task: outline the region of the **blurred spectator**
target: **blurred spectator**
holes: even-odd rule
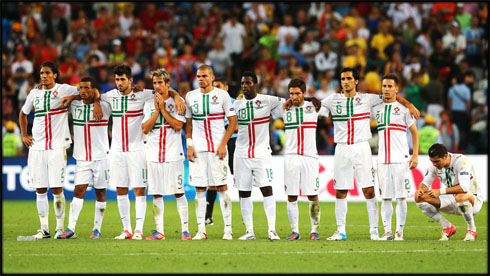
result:
[[[261,28],[260,29],[260,37],[258,40],[259,44],[260,44],[268,48],[270,53],[271,58],[275,59],[274,60],[278,61],[278,57],[277,50],[278,46],[276,38],[274,35],[270,33],[270,29],[268,25],[263,24]]]
[[[186,26],[180,23],[177,27],[177,32],[173,38],[172,41],[172,47],[174,47],[177,51],[177,55],[182,55],[184,50],[184,46],[187,44],[193,44],[192,35],[186,30]]]
[[[336,72],[337,67],[338,63],[338,57],[336,53],[330,51],[330,49],[329,42],[324,42],[323,41],[321,50],[315,57],[315,64],[317,71],[322,72],[329,70]]]
[[[402,26],[401,34],[403,43],[410,49],[413,47],[416,41],[418,33],[420,28],[418,28],[415,24],[414,20],[410,16],[407,20]]]
[[[428,154],[428,151],[431,146],[436,143],[442,143],[442,139],[440,133],[440,131],[436,128],[435,127],[436,119],[432,116],[430,114],[426,114],[424,120],[425,123],[423,127],[418,130],[419,140],[419,148],[420,146],[419,152],[423,154]]]
[[[454,17],[455,21],[456,21],[459,23],[460,29],[462,32],[471,26],[472,16],[471,14],[464,11],[464,4],[462,3],[457,3],[456,8],[456,13]]]
[[[164,9],[159,6],[157,6],[157,3],[147,2],[149,3],[144,3],[139,15],[139,19],[142,21],[144,30],[148,30],[153,29],[158,22],[164,21],[168,21],[169,19],[168,15],[167,14]]]
[[[284,129],[284,122],[280,119],[278,119],[274,121],[272,128],[272,133],[271,137],[272,143],[272,154],[274,155],[283,154],[283,150],[285,146],[285,141],[286,137]]]
[[[439,121],[439,116],[440,112],[444,109],[444,86],[440,79],[440,75],[437,69],[433,68],[433,69],[429,71],[429,75],[430,81],[420,89],[421,96],[426,104],[426,112],[436,118],[437,121]]]
[[[72,44],[72,49],[75,53],[75,58],[76,58],[78,62],[82,62],[84,59],[86,54],[90,51],[89,39],[86,34],[81,33]]]
[[[464,142],[466,138],[466,133],[468,132],[469,126],[468,122],[470,118],[471,106],[471,94],[470,90],[463,82],[463,75],[459,75],[453,79],[453,86],[449,90],[447,101],[447,106],[450,108],[452,117],[451,119],[453,123],[457,125],[461,133],[462,141],[460,148],[464,150],[466,145]]]
[[[262,65],[266,66],[265,67],[265,72],[268,76],[272,77],[275,73],[277,66],[277,62],[271,57],[269,49],[266,47],[262,47],[260,53],[261,53],[260,58],[256,62],[254,66],[254,70],[259,70]]]
[[[8,121],[5,126],[7,133],[3,136],[2,143],[2,152],[4,157],[9,157],[20,156],[22,152],[23,146],[22,137],[21,139],[20,135],[14,133],[15,128],[17,128],[17,124],[13,121]]]
[[[405,22],[410,18],[414,21],[415,25],[419,28],[421,27],[421,13],[420,15],[418,4],[406,2],[404,3],[400,3],[391,3],[387,12],[387,14],[392,20],[394,29],[399,29],[401,25]]]
[[[133,24],[134,18],[133,9],[134,11],[134,4],[130,3],[131,2],[127,2],[123,4],[123,8],[118,17],[118,21],[121,28],[121,36],[126,37],[130,35],[130,28]]]
[[[456,7],[456,3],[452,2],[435,2],[433,6],[431,12],[431,16],[435,17],[439,23],[448,23],[453,20],[453,18],[455,14]]]
[[[421,64],[417,55],[413,55],[413,56],[409,58],[408,63],[404,64],[403,69],[403,76],[406,80],[410,80],[411,79],[413,74],[418,73],[421,71]]]
[[[67,38],[68,32],[68,24],[65,18],[61,16],[59,6],[55,5],[53,5],[50,9],[50,14],[46,19],[46,28],[44,33],[45,37],[48,37],[55,41],[55,36],[56,32],[61,32],[62,37],[63,41]]]
[[[133,25],[132,25],[129,30],[129,36],[125,39],[124,46],[125,51],[126,55],[132,55],[134,54],[136,50],[136,46],[137,42],[141,40],[143,38],[139,36],[137,26]]]
[[[423,76],[420,72],[413,72],[410,77],[407,84],[404,89],[408,102],[409,101],[419,110],[425,110],[425,104],[421,95],[420,91],[423,84],[421,83]]]
[[[334,129],[332,121],[331,116],[325,117],[322,116],[318,118],[318,127],[317,125],[318,130],[316,139],[318,152],[320,154],[334,154],[335,150],[334,135]]]
[[[320,100],[322,100],[335,93],[336,93],[339,85],[338,81],[333,79],[333,72],[331,71],[326,71],[320,79],[319,83],[320,85],[319,89],[317,89],[314,96]]]
[[[381,12],[378,6],[376,5],[374,5],[371,10],[371,12],[368,17],[367,20],[367,26],[369,30],[372,35],[376,34],[378,31],[378,25],[379,23],[382,19]]]
[[[479,97],[476,101],[477,106],[472,110],[471,114],[471,120],[470,137],[468,143],[467,152],[472,154],[477,153],[483,153],[488,152],[488,104],[486,101],[486,97]]]
[[[382,81],[379,70],[380,72],[379,65],[374,71],[370,71],[365,74],[364,78],[364,82],[367,86],[367,91],[364,92],[373,93],[380,93],[381,91]]]
[[[471,66],[482,67],[482,46],[484,46],[484,40],[483,40],[485,33],[484,29],[479,26],[479,18],[475,16],[471,19],[471,26],[463,31],[466,38],[466,51],[465,49],[466,58]]]
[[[195,76],[195,71],[197,71],[197,67],[196,64],[198,60],[196,56],[193,53],[193,46],[190,44],[185,44],[183,54],[179,57],[179,61],[184,68],[185,71],[187,75],[187,79],[192,80]]]
[[[223,38],[223,43],[225,51],[229,54],[233,62],[232,75],[232,79],[227,80],[236,80],[240,79],[241,75],[241,66],[242,64],[241,55],[244,49],[244,40],[247,35],[244,25],[238,21],[238,17],[232,14],[225,24],[223,24],[220,31],[219,36]]]
[[[291,79],[288,74],[288,72],[287,68],[283,67],[279,68],[278,75],[275,79],[274,82],[274,89],[277,93],[277,97],[289,98],[289,96],[288,85]]]
[[[358,70],[361,77],[365,76],[364,75],[366,64],[366,60],[364,55],[360,54],[358,50],[359,46],[355,43],[347,46],[346,45],[345,56],[342,57],[343,62],[342,63],[343,68],[347,67],[354,68]]]
[[[74,56],[71,52],[68,52],[67,54],[61,57],[61,62],[58,68],[59,74],[59,83],[64,83],[72,85],[79,83],[80,79],[78,77],[78,63]]]
[[[285,43],[283,44],[279,44],[277,51],[279,59],[279,63],[278,64],[279,68],[281,68],[285,67],[290,57],[294,56],[293,51],[294,53],[294,47],[292,35],[288,34],[286,34],[285,39]]]
[[[208,57],[214,66],[215,71],[214,72],[216,76],[220,77],[224,77],[228,80],[232,79],[231,78],[231,71],[234,64],[229,53],[224,49],[223,40],[220,36],[214,42],[214,46],[212,50],[208,52]]]
[[[400,52],[394,52],[390,59],[385,65],[384,70],[384,74],[392,73],[396,74],[400,76],[403,76],[403,64],[401,54]]]
[[[442,40],[438,39],[434,41],[434,50],[433,50],[429,60],[432,67],[438,70],[442,69],[442,68],[451,66],[451,59],[449,51],[451,50],[447,49],[443,48]]]
[[[450,115],[448,110],[443,110],[440,114],[440,121],[436,125],[436,126],[440,132],[442,142],[446,147],[449,150],[453,152],[459,152],[459,146],[460,138],[458,126],[454,124],[453,125],[450,119]]]
[[[337,12],[333,11],[331,3],[326,2],[328,3],[324,3],[324,8],[319,17],[317,17],[318,25],[318,30],[320,35],[319,39],[324,39],[328,38],[328,34],[330,33],[331,27],[333,22],[342,20],[342,16]]]
[[[181,82],[188,81],[187,75],[184,68],[181,64],[177,55],[174,56],[170,57],[170,62],[167,68],[168,72],[170,73],[172,77],[172,81],[171,86],[174,90],[179,91],[179,83]]]
[[[423,25],[420,33],[417,37],[416,39],[416,43],[420,44],[422,46],[422,50],[423,54],[427,57],[430,57],[432,53],[432,46],[431,41],[435,41],[438,39],[433,39],[429,36],[432,30],[433,24],[428,24],[430,25]]]
[[[384,51],[387,46],[391,44],[394,40],[394,36],[390,33],[386,22],[382,21],[381,20],[378,24],[378,33],[373,36],[371,42],[370,46],[377,49],[379,53],[381,58],[385,60],[389,60],[385,53]]]
[[[299,37],[299,32],[298,28],[293,25],[293,19],[291,15],[287,14],[283,16],[283,24],[278,28],[276,36],[276,40],[278,41],[279,47],[286,45],[286,36],[289,34],[291,41],[293,45]]]
[[[44,62],[47,61],[55,62],[58,57],[60,53],[58,53],[56,47],[53,46],[50,38],[43,39],[38,32],[36,35],[36,41],[31,45],[30,49],[31,53],[34,53],[33,60],[34,58],[34,67],[37,68]]]
[[[126,54],[125,53],[122,48],[122,43],[120,39],[114,39],[112,42],[112,51],[109,53],[108,66],[115,66],[121,64],[125,59]]]
[[[194,42],[198,45],[204,45],[206,41],[206,37],[209,35],[210,31],[207,21],[207,18],[203,16],[199,18],[199,24],[194,27],[193,30],[193,38]]]
[[[403,41],[402,34],[399,32],[395,32],[394,35],[394,41],[386,47],[384,51],[387,56],[390,57],[396,51],[400,52],[403,60],[407,57],[408,53],[408,47]]]
[[[460,30],[459,25],[455,20],[450,23],[450,30],[444,35],[443,40],[443,49],[449,49],[451,58],[455,62],[453,63],[458,63],[464,58],[464,54],[466,46],[466,40],[465,36],[461,34]]]
[[[104,52],[103,52],[99,49],[99,45],[97,41],[91,41],[90,44],[90,50],[88,53],[89,55],[93,55],[97,56],[99,65],[103,65],[106,62],[107,58]]]
[[[305,57],[307,62],[311,65],[314,65],[314,60],[317,53],[319,52],[320,48],[320,43],[315,40],[314,32],[310,30],[306,32],[304,41],[303,41],[301,49],[301,54]]]

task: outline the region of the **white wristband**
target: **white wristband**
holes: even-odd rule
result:
[[[440,188],[440,195],[442,195],[446,194],[446,188]]]
[[[186,139],[187,145],[187,147],[193,146],[193,142],[192,138],[188,138]]]

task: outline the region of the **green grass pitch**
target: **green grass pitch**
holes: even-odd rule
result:
[[[347,241],[325,241],[336,230],[334,202],[321,202],[320,241],[309,241],[310,223],[307,202],[299,202],[301,241],[288,241],[284,240],[291,233],[285,202],[278,202],[276,227],[281,240],[272,242],[267,240],[267,224],[262,202],[254,202],[254,227],[257,241],[237,241],[238,237],[244,234],[245,229],[242,223],[239,202],[233,202],[233,241],[222,241],[223,225],[219,203],[215,203],[214,218],[215,225],[207,227],[208,240],[198,241],[179,241],[180,223],[175,201],[165,201],[165,228],[166,240],[158,241],[113,240],[123,230],[115,200],[108,202],[101,231],[102,240],[92,240],[88,238],[93,227],[94,201],[85,201],[76,229],[78,239],[68,240],[48,239],[30,242],[16,241],[17,235],[33,235],[40,226],[35,201],[3,201],[3,242],[2,273],[318,273],[488,273],[488,233],[487,202],[475,218],[478,234],[476,242],[463,242],[467,226],[461,216],[444,215],[459,229],[450,241],[439,242],[441,227],[424,215],[413,202],[408,202],[408,215],[405,230],[405,241],[370,241],[366,203],[349,202],[347,218]],[[150,235],[154,225],[151,197],[149,198],[144,230],[144,236]],[[194,202],[189,200],[189,219],[191,236],[197,232]],[[50,230],[53,235],[55,224],[54,211],[50,200]],[[67,199],[65,222],[66,228],[71,200]],[[131,204],[132,225],[134,229],[134,200]],[[392,221],[395,230],[395,214]],[[383,230],[380,218],[380,232]]]

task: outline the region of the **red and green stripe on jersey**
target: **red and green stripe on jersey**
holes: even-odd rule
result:
[[[370,119],[370,112],[362,113],[358,114],[354,114],[354,100],[359,98],[353,97],[348,97],[346,103],[346,114],[342,115],[336,115],[332,114],[332,118],[333,122],[340,122],[347,121],[347,144],[354,144],[354,122],[360,120]],[[337,113],[342,113],[341,105],[337,105],[336,110]]]
[[[204,126],[205,136],[207,143],[207,147],[209,152],[213,152],[215,151],[211,128],[211,120],[224,120],[225,116],[225,112],[219,113],[210,114],[210,105],[209,100],[210,94],[203,94],[202,109],[202,113],[198,113],[199,107],[199,103],[195,103],[194,105],[192,117],[193,120],[202,121]]]
[[[52,130],[52,121],[51,117],[55,115],[66,113],[68,111],[68,107],[63,107],[51,109],[51,104],[50,100],[52,91],[44,91],[44,102],[43,109],[35,110],[34,117],[44,117],[45,121],[45,149],[48,150],[52,149],[52,141],[53,137]]]
[[[129,138],[128,127],[129,129],[128,120],[129,117],[138,117],[143,116],[143,109],[135,110],[128,110],[128,95],[122,95],[120,99],[118,98],[113,98],[112,107],[112,114],[113,118],[121,117],[121,136],[122,152],[129,152]],[[119,100],[121,100],[121,104],[119,106]]]
[[[247,101],[245,109],[240,110],[238,118],[238,125],[243,125],[247,126],[248,130],[249,137],[248,158],[255,158],[256,133],[255,126],[262,124],[267,124],[270,120],[270,116],[261,117],[259,118],[255,118],[254,113],[253,101]]]
[[[154,125],[152,129],[153,130],[159,130],[159,144],[158,142],[159,147],[159,151],[158,158],[160,163],[165,163],[166,144],[168,129],[172,128],[170,124],[165,120],[164,116],[160,113],[157,120]],[[166,102],[165,105],[166,107]]]
[[[90,120],[90,105],[84,105],[83,108],[76,108],[73,117],[73,126],[79,126],[83,127],[84,133],[84,145],[85,151],[86,161],[92,161],[92,143],[91,128],[101,126],[108,126],[108,120],[99,120],[101,121]]]
[[[317,129],[317,122],[304,122],[303,112],[304,113],[302,106],[294,109],[295,111],[295,118],[296,118],[295,122],[291,122],[293,119],[292,111],[286,111],[286,117],[285,130],[292,130],[296,129],[297,139],[298,143],[297,144],[297,154],[304,155],[304,130],[309,128],[313,129]]]
[[[384,153],[385,163],[391,163],[391,131],[401,131],[406,132],[408,128],[404,125],[390,123],[391,119],[391,109],[392,105],[385,105],[384,114],[381,118],[376,118],[378,123],[377,128],[378,132],[383,130],[384,144],[385,151]]]

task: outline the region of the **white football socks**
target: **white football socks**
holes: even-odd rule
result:
[[[321,212],[319,202],[318,200],[314,201],[309,201],[309,210],[311,226],[311,233],[318,233],[318,231],[320,220]]]
[[[399,232],[403,232],[406,220],[407,214],[407,202],[405,198],[397,198],[396,213],[396,224],[397,222],[396,231]]]
[[[45,231],[49,232],[49,221],[48,217],[49,213],[49,206],[47,193],[45,193],[41,194],[36,192],[36,200],[39,218],[40,218],[41,229]]]
[[[60,229],[64,232],[64,227],[65,207],[65,203],[66,205],[64,194],[62,191],[60,194],[53,194],[54,202],[54,207],[56,218],[56,229]]]
[[[299,213],[298,205],[297,201],[291,202],[288,201],[287,204],[287,211],[290,224],[291,228],[293,232],[299,233],[299,225],[298,227]]]
[[[176,198],[177,206],[178,211],[180,216],[182,229],[182,232],[186,231],[190,231],[188,229],[188,203],[185,195],[184,195],[179,198]]]
[[[72,230],[73,231],[75,231],[77,221],[79,217],[79,215],[82,209],[84,200],[76,197],[73,197],[72,201],[70,205],[69,220],[68,228]]]
[[[436,207],[435,207],[429,203],[425,202],[420,202],[422,203],[416,203],[417,206],[421,209],[423,213],[431,218],[435,221],[439,223],[443,228],[447,228],[451,226],[451,223],[445,218],[440,214]]]
[[[220,205],[224,222],[224,231],[232,231],[232,202],[230,197],[228,191],[224,191],[222,192],[218,192],[219,196]]]
[[[246,228],[247,233],[248,232],[253,233],[253,203],[251,199],[251,197],[240,197],[240,204],[243,222]]]
[[[393,212],[392,199],[384,199],[382,200],[381,209],[381,216],[384,229],[385,233],[388,232],[392,232],[392,216]],[[397,218],[398,220],[398,216],[397,214]],[[398,205],[397,208],[398,210]]]
[[[377,231],[378,229],[379,215],[379,211],[378,203],[376,198],[372,198],[370,199],[366,199],[366,204],[368,215],[370,227],[370,232],[373,231]]]
[[[347,203],[347,198],[341,199],[336,198],[335,205],[335,211],[337,227],[337,231],[338,231],[342,233],[346,233],[346,228],[345,230],[346,222],[346,215],[348,210]]]
[[[132,234],[132,230],[130,216],[130,202],[128,194],[124,195],[117,195],[117,202],[119,211],[123,226],[123,230],[128,231]]]
[[[476,233],[476,227],[474,222],[473,211],[473,207],[470,202],[458,202],[458,210],[461,214],[465,220],[467,224],[467,230],[475,231]]]
[[[195,202],[196,216],[198,228],[198,231],[205,233],[206,233],[205,222],[206,201],[206,193],[204,192],[196,192]]]
[[[96,201],[95,204],[94,224],[94,229],[96,229],[100,232],[104,214],[106,207],[106,202]]]
[[[268,222],[268,229],[270,231],[275,231],[276,213],[276,204],[275,199],[273,195],[266,197],[264,197],[264,208]]]
[[[164,217],[164,204],[163,197],[157,197],[159,198],[154,197],[153,200],[153,212],[156,228],[157,231],[163,234],[164,234],[164,221],[163,223]]]
[[[139,231],[143,232],[143,227],[146,213],[147,205],[146,196],[135,196],[135,207],[136,211],[135,213],[136,217],[136,221],[135,232],[139,230]],[[163,213],[163,208],[162,211]]]

